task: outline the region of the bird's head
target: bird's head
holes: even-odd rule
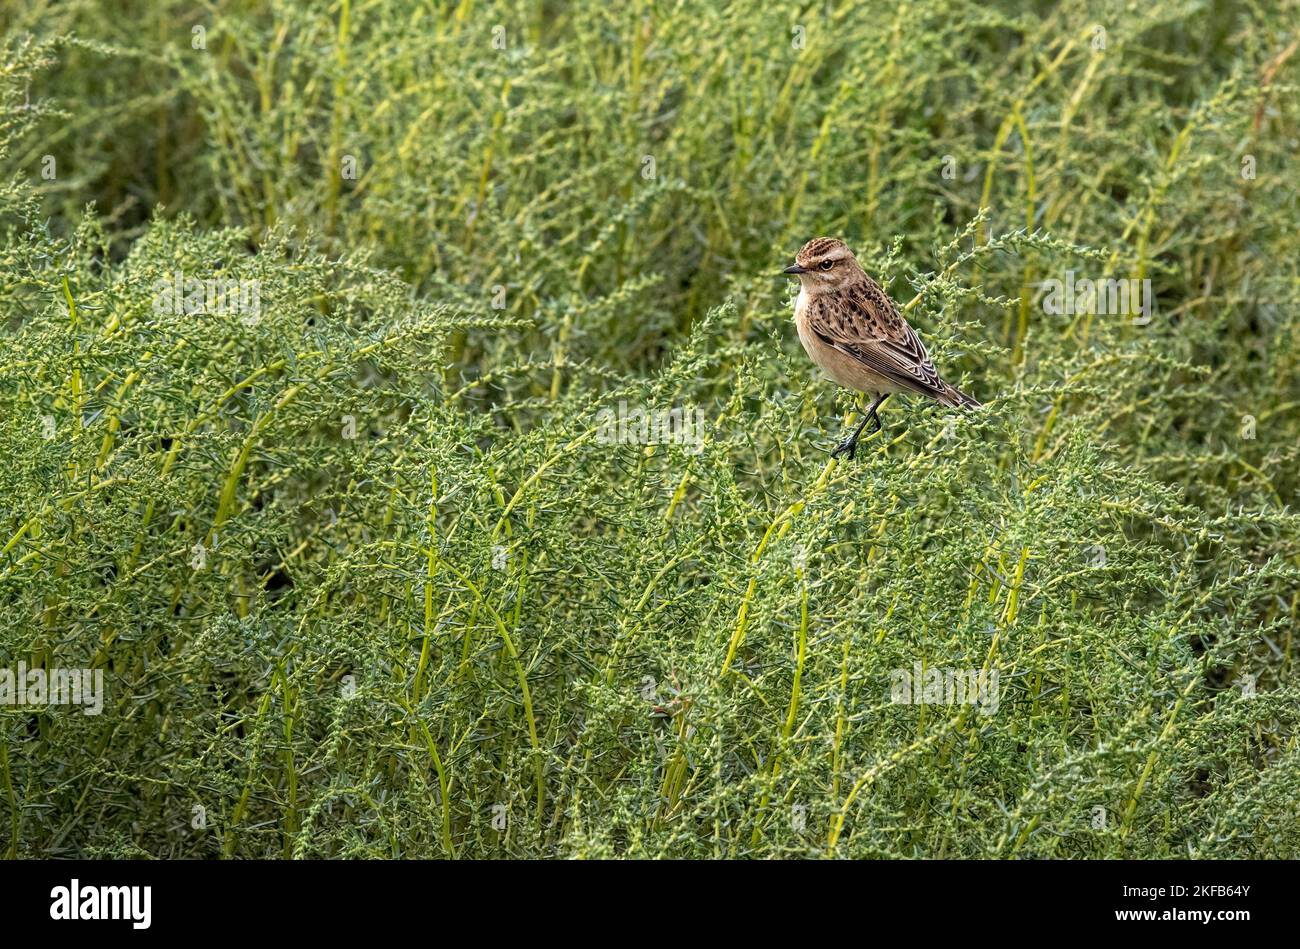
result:
[[[809,241],[799,252],[793,265],[784,269],[783,274],[798,276],[804,289],[812,293],[831,291],[855,282],[861,277],[863,271],[853,254],[843,241],[834,238],[820,237]]]

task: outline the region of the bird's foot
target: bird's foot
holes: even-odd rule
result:
[[[832,450],[831,455],[833,459],[838,458],[842,455],[847,454],[850,460],[854,459],[859,437],[855,434],[844,439]]]
[[[851,461],[855,458],[856,449],[864,429],[868,423],[875,423],[871,433],[872,434],[883,430],[883,426],[874,407],[869,414],[852,434],[841,441],[831,452],[831,458],[838,458],[846,453]]]

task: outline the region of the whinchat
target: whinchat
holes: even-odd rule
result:
[[[799,251],[795,263],[782,272],[799,277],[801,288],[795,303],[795,321],[800,342],[812,360],[840,385],[874,396],[874,401],[856,430],[833,449],[832,458],[845,454],[852,458],[865,425],[874,419],[877,431],[883,428],[876,411],[890,394],[897,392],[925,394],[946,406],[980,407],[979,401],[941,380],[921,340],[886,293],[864,270],[848,247],[838,239],[823,237],[811,240]]]

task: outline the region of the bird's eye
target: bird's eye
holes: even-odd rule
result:
[[[824,260],[819,265],[821,270],[825,271],[829,271],[833,266],[834,262],[831,260]]]

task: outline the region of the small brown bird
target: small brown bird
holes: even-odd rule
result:
[[[978,407],[981,403],[941,380],[920,339],[884,290],[868,276],[847,246],[838,239],[823,237],[811,240],[797,253],[796,262],[782,273],[799,277],[801,289],[795,303],[795,321],[800,341],[811,359],[839,384],[874,396],[874,401],[854,433],[838,444],[831,457],[847,454],[852,459],[866,422],[874,420],[877,430],[883,428],[876,411],[892,392],[924,393],[944,405]]]

